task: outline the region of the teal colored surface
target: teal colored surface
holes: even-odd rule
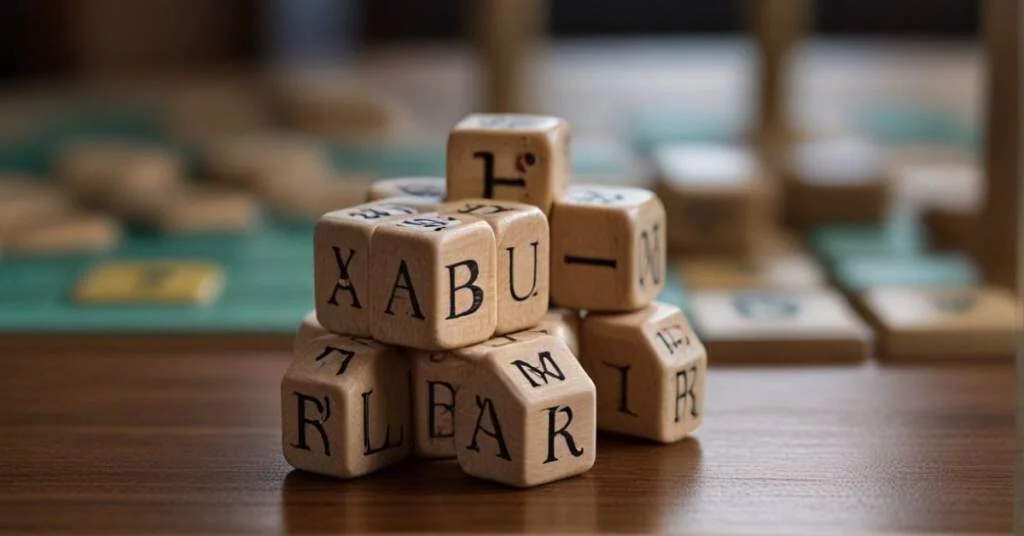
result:
[[[838,224],[822,226],[812,230],[808,238],[810,249],[822,260],[830,263],[853,257],[870,256],[876,257],[917,255],[923,251],[928,243],[924,229],[915,219],[908,216],[894,216],[882,224]]]
[[[736,120],[693,108],[674,108],[661,106],[636,110],[628,120],[626,136],[634,147],[642,153],[648,153],[656,147],[663,144],[682,142],[725,142],[739,139],[742,127]]]
[[[686,289],[681,277],[678,276],[677,271],[670,266],[667,273],[665,287],[662,293],[658,296],[657,301],[678,307],[682,310],[687,317],[692,319],[689,307],[689,302]]]
[[[847,259],[835,264],[834,275],[837,283],[848,292],[860,292],[873,287],[886,286],[913,286],[917,287],[936,286],[964,286],[975,285],[980,282],[980,272],[976,264],[967,256],[949,254],[947,255],[926,255],[902,257],[868,257]]]
[[[859,111],[854,115],[854,125],[872,138],[884,144],[916,143],[937,143],[966,148],[978,148],[979,135],[977,127],[949,110],[908,103],[901,105],[873,105]]]

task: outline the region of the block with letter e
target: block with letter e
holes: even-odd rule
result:
[[[548,116],[512,114],[471,114],[461,121],[450,131],[447,147],[447,194],[449,200],[480,198],[527,203],[538,207],[546,214],[550,211],[551,205],[564,191],[570,180],[570,157],[569,153],[570,125],[564,119]]]
[[[370,300],[372,311],[371,333],[374,339],[387,343],[429,351],[454,349],[484,341],[494,334],[497,320],[495,235],[488,223],[472,216],[448,213],[426,213],[386,222],[375,229],[371,239],[370,265],[374,276],[370,278]]]
[[[596,451],[595,386],[572,353],[559,338],[541,333],[521,332],[495,338],[482,344],[462,350],[478,359],[473,371],[457,391],[455,413],[455,451],[460,467],[470,475],[518,487],[530,487],[583,473],[593,467]]]
[[[409,366],[407,358],[397,349],[366,338],[330,333],[317,323],[313,316],[307,316],[293,345],[294,358],[281,383],[282,445],[285,458],[293,467],[321,474],[342,478],[358,477],[402,461],[411,454],[412,432],[409,409]]]

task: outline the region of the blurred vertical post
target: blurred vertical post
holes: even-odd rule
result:
[[[983,29],[987,63],[987,85],[985,122],[985,171],[987,191],[984,209],[982,214],[984,234],[980,254],[986,279],[989,283],[1019,291],[1020,279],[1021,198],[1022,162],[1021,157],[1022,143],[1020,98],[1021,29],[1023,12],[1020,0],[986,0],[983,4]]]
[[[791,134],[789,123],[788,96],[791,52],[807,32],[811,17],[812,0],[751,0],[753,4],[753,27],[758,64],[757,89],[757,111],[756,136],[763,154],[770,165],[774,166],[790,140]]]
[[[536,105],[532,91],[536,47],[546,18],[546,0],[466,0],[471,38],[475,47],[482,77],[482,98],[479,104],[486,112],[501,113],[529,112]]]
[[[349,58],[357,42],[357,25],[361,2],[357,0],[264,0],[266,45],[268,55],[273,63],[285,65],[336,61]]]

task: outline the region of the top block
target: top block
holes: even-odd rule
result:
[[[538,207],[547,214],[553,203],[564,191],[570,179],[570,158],[569,151],[570,125],[562,119],[548,116],[475,114],[467,117],[457,124],[449,135],[447,149],[447,199],[484,198],[527,203]]]

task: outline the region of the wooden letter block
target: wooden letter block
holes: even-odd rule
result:
[[[580,357],[580,314],[575,310],[555,308],[549,310],[540,320],[535,327],[531,328],[529,331],[545,333],[561,339],[576,357]]]
[[[796,146],[790,155],[785,183],[785,207],[787,220],[793,224],[805,228],[831,222],[876,222],[882,219],[888,208],[888,186],[886,182],[884,162],[880,150],[862,139],[846,137],[808,141]]]
[[[314,232],[314,260],[315,304],[318,320],[331,332],[363,336],[370,336],[371,294],[370,285],[372,266],[370,262],[370,241],[375,229],[384,222],[403,219],[415,214],[416,210],[410,207],[382,202],[362,205],[325,214],[319,219]]]
[[[496,335],[523,330],[535,325],[547,311],[549,302],[550,248],[550,236],[547,218],[537,207],[520,203],[478,199],[453,202],[442,205],[438,211],[468,215],[484,220],[492,227],[496,238],[497,274],[497,322]]]
[[[553,207],[551,218],[551,293],[553,302],[561,307],[602,311],[627,311],[639,309],[651,303],[664,288],[666,263],[666,234],[665,209],[653,193],[644,189],[586,186],[573,186]]]
[[[546,215],[550,210],[552,203],[562,195],[570,179],[570,164],[569,149],[570,125],[562,119],[547,116],[474,114],[465,118],[455,126],[449,135],[447,149],[447,192],[449,200],[481,198],[527,203],[539,207]]]
[[[658,177],[656,192],[666,207],[669,247],[680,252],[706,254],[710,253],[749,256],[754,252],[760,238],[774,221],[774,212],[771,201],[769,181],[763,168],[748,150],[726,145],[679,144],[661,147],[654,153]]]
[[[588,314],[582,325],[583,352],[580,360],[597,387],[598,429],[646,438],[665,443],[678,441],[693,432],[702,422],[704,411],[704,387],[708,355],[682,312],[676,307],[656,302],[645,309],[625,314]]]
[[[377,181],[372,184],[369,190],[368,197],[369,201],[398,197],[408,196],[433,198],[442,201],[446,195],[446,179],[442,177],[402,177]]]
[[[365,338],[331,334],[322,328],[300,330],[300,340],[295,341],[294,359],[281,383],[282,443],[285,459],[295,468],[342,478],[351,478],[367,474],[396,463],[408,457],[411,451],[409,360],[396,349]]]
[[[375,275],[370,281],[370,300],[372,311],[371,333],[374,338],[383,342],[432,351],[458,348],[486,340],[495,333],[497,314],[495,234],[487,223],[472,216],[434,213],[418,215],[388,222],[377,227],[371,238],[370,264]]]
[[[518,487],[529,487],[583,473],[593,466],[596,451],[595,390],[593,383],[567,347],[558,338],[540,334],[515,334],[493,340],[475,349],[484,355],[456,395],[455,449],[460,467],[468,474]]]
[[[837,291],[822,290],[801,290],[698,291],[691,294],[689,306],[692,320],[714,362],[801,362],[858,361],[864,359],[870,351],[872,336],[870,330]]]
[[[454,434],[456,394],[479,360],[480,353],[455,351],[414,352],[411,358],[412,376],[413,416],[415,432],[414,451],[417,456],[427,458],[455,458]]]
[[[887,359],[977,359],[994,358],[1012,360],[1017,349],[1016,342],[1021,329],[1020,304],[1009,291],[997,288],[942,288],[879,287],[866,291],[861,300],[879,333],[880,343],[880,356]]]

